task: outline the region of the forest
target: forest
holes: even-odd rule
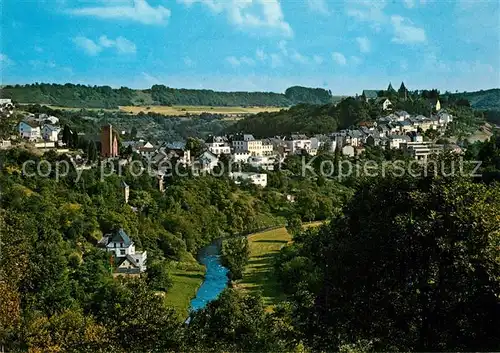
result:
[[[355,126],[361,122],[373,121],[382,116],[389,115],[391,111],[383,111],[380,103],[374,100],[366,101],[350,97],[342,99],[338,104],[313,105],[309,104],[299,104],[287,110],[276,112],[266,112],[247,117],[227,127],[225,131],[229,133],[244,132],[251,133],[259,137],[270,137],[278,135],[286,135],[294,133],[301,133],[309,135],[329,133]],[[454,132],[461,135],[475,131],[484,120],[484,113],[472,109],[466,100],[465,102],[443,99],[442,106],[457,118],[452,128]],[[428,92],[416,93],[412,99],[404,100],[399,98],[397,94],[389,95],[385,91],[382,95],[389,96],[393,105],[393,111],[404,110],[413,115],[420,115],[428,116],[430,112],[429,104],[424,96]]]
[[[9,98],[18,103],[43,104],[66,107],[81,108],[92,108],[115,109],[120,106],[143,105],[182,105],[205,106],[270,106],[285,107],[300,103],[325,104],[334,101],[330,91],[319,88],[309,88],[296,86],[288,88],[285,93],[261,92],[219,92],[211,90],[182,89],[172,88],[162,85],[153,85],[150,89],[136,90],[124,87],[117,89],[106,86],[89,86],[68,83],[63,85],[59,84],[35,83],[24,85],[9,85],[1,87],[0,96],[4,98]]]
[[[2,152],[0,235],[2,250],[0,264],[0,340],[7,351],[52,352],[222,352],[429,351],[493,351],[500,345],[499,260],[500,178],[500,138],[497,134],[489,141],[471,145],[465,158],[483,160],[480,179],[468,175],[436,174],[422,167],[421,174],[402,177],[385,176],[376,178],[360,175],[341,180],[334,178],[297,176],[301,156],[287,159],[283,169],[268,173],[269,187],[262,189],[246,184],[237,186],[224,177],[206,176],[168,179],[166,192],[160,192],[154,178],[148,176],[112,175],[101,181],[97,170],[84,171],[79,181],[74,170],[63,178],[32,176],[22,170],[22,162],[47,160],[51,166],[65,157],[49,152],[40,157],[19,148]],[[173,308],[165,304],[162,293],[169,295],[171,265],[192,257],[200,247],[220,236],[243,234],[271,226],[287,224],[293,235],[293,243],[283,248],[275,262],[275,271],[286,299],[269,312],[259,295],[250,295],[235,288],[226,289],[219,298],[191,316],[190,325],[185,325]],[[139,278],[112,278],[112,264],[106,254],[95,246],[100,237],[118,227],[126,229],[139,249],[148,250],[148,272]],[[313,220],[329,220],[322,228],[302,231],[299,223]],[[130,204],[124,204],[121,180],[131,187]],[[445,155],[440,160],[448,168],[454,165],[456,157]],[[297,196],[292,204],[284,196],[289,193]],[[321,158],[340,158],[324,153]]]

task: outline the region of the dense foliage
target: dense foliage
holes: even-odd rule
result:
[[[266,112],[247,117],[228,127],[225,131],[231,133],[244,131],[260,137],[267,137],[297,133],[302,133],[308,135],[329,133],[354,126],[361,122],[368,121],[373,121],[382,116],[388,115],[392,111],[383,111],[380,101],[372,100],[365,102],[364,100],[350,97],[342,99],[339,103],[322,105],[300,104],[289,109],[276,112]],[[476,130],[480,124],[484,122],[484,114],[465,105],[457,105],[455,101],[449,101],[443,98],[442,106],[456,117],[452,132],[458,134],[462,137]],[[403,110],[413,115],[420,115],[429,116],[432,110],[427,99],[428,92],[417,93],[410,99],[400,99],[397,93],[392,93],[381,91],[380,94],[391,97],[393,111]]]
[[[242,278],[243,273],[245,266],[248,262],[250,251],[247,237],[237,237],[229,239],[222,241],[221,256],[221,264],[229,269],[229,275],[231,280],[237,280]]]
[[[0,93],[3,98],[10,98],[19,103],[47,104],[66,107],[85,108],[115,108],[119,106],[142,105],[187,105],[210,106],[280,106],[284,107],[299,103],[327,103],[332,101],[331,93],[323,89],[317,89],[301,87],[291,87],[286,94],[267,92],[219,92],[211,90],[182,89],[172,88],[162,85],[153,85],[150,89],[142,90],[135,90],[124,87],[117,89],[106,86],[88,86],[77,84],[56,84],[37,83],[24,85],[3,86]]]
[[[308,344],[318,350],[329,350],[343,343],[358,340],[373,341],[376,350],[442,351],[447,350],[495,350],[500,344],[499,280],[500,266],[498,251],[500,244],[499,222],[500,216],[500,186],[476,184],[461,178],[396,178],[386,177],[375,182],[371,180],[362,184],[341,215],[318,231],[309,231],[295,237],[295,244],[284,249],[276,265],[284,289],[289,295],[294,306],[294,320]]]

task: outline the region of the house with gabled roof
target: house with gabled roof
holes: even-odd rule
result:
[[[116,272],[123,274],[137,274],[145,271],[146,269],[147,251],[136,251],[134,242],[130,238],[124,230],[121,228],[105,236],[99,241],[98,246],[105,249],[107,252],[112,253],[115,260]]]

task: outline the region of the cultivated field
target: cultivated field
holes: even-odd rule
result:
[[[141,111],[145,113],[152,112],[167,115],[175,116],[188,114],[193,115],[199,115],[203,113],[207,113],[231,115],[255,114],[262,112],[274,112],[287,108],[277,107],[225,107],[203,106],[121,106],[119,110],[137,115]]]

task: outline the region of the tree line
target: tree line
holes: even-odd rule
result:
[[[331,92],[320,88],[311,88],[295,86],[288,88],[284,94],[271,92],[220,92],[211,90],[183,89],[172,88],[164,85],[153,85],[150,89],[140,90],[134,90],[126,87],[114,88],[107,86],[90,86],[78,84],[59,84],[36,83],[23,85],[7,85],[2,87],[0,93],[2,97],[9,98],[18,103],[45,104],[67,107],[84,108],[104,108],[108,109],[134,105],[180,105],[225,106],[272,106],[285,107],[300,103],[326,104],[332,101]]]

